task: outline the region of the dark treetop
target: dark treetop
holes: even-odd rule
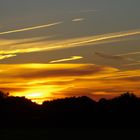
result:
[[[3,128],[60,128],[66,127],[68,128],[72,127],[73,128],[91,128],[104,130],[105,129],[140,129],[140,123],[139,119],[140,117],[140,99],[133,94],[127,93],[121,95],[121,96],[111,99],[107,100],[102,98],[97,102],[85,96],[79,97],[72,97],[63,99],[59,99],[51,101],[45,101],[41,106],[24,97],[13,97],[0,91],[0,127]]]

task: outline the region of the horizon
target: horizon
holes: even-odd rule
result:
[[[127,91],[134,93],[138,96],[140,96],[140,89],[139,85],[140,81],[140,20],[139,16],[140,10],[140,1],[134,0],[115,1],[103,0],[73,0],[69,1],[63,0],[58,1],[54,0],[47,1],[41,0],[20,1],[18,0],[2,0],[0,3],[0,91],[8,92],[13,96],[24,96],[27,98],[40,103],[46,99],[50,100],[55,99],[76,96],[87,96],[93,99],[93,98],[100,99],[101,97],[110,98],[115,97]]]
[[[53,102],[51,103],[58,101],[66,101],[70,99],[79,99],[81,98],[85,100],[85,99],[89,99],[94,102],[99,103],[103,101],[101,100],[105,101],[109,101],[116,100],[118,97],[118,99],[120,98],[124,98],[128,100],[129,100],[129,98],[133,100],[133,98],[138,99],[140,99],[140,96],[137,96],[137,94],[129,92],[125,92],[120,94],[113,97],[113,96],[108,98],[105,96],[99,98],[98,96],[97,99],[95,95],[95,97],[83,96],[85,95],[79,96],[74,96],[64,97],[56,98],[48,100],[46,99],[48,98],[43,99],[45,98],[41,99],[40,97],[38,101],[38,99],[32,99],[31,97],[31,99],[24,96],[13,96],[8,93],[1,91],[0,92],[0,96],[1,100],[5,100],[9,101],[6,99],[10,98],[9,99],[11,98],[11,100],[14,104],[14,102],[13,98],[18,98],[22,99],[18,101],[20,102],[22,101],[26,103],[25,99],[26,99],[31,102],[36,104],[37,105],[43,105],[45,103],[49,103]],[[9,102],[5,103],[8,104],[8,103]],[[42,101],[39,100],[44,100]]]

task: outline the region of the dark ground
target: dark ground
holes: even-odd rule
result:
[[[92,139],[109,139],[113,140],[116,139],[121,140],[121,139],[125,140],[126,139],[130,139],[134,140],[136,139],[140,139],[140,131],[129,131],[111,130],[97,131],[90,129],[85,129],[87,128],[81,129],[82,128],[76,129],[70,129],[70,128],[65,129],[60,128],[58,129],[10,129],[6,130],[2,129],[1,131],[0,138],[2,140],[39,140],[47,139],[46,140],[52,139],[50,140],[54,139],[58,140],[59,139],[63,139],[67,140],[68,139],[75,140],[83,139],[87,140]]]
[[[116,138],[119,139],[124,139],[129,138],[134,139],[135,137],[140,138],[140,98],[135,96],[134,94],[126,93],[120,96],[113,99],[108,100],[106,99],[102,99],[98,102],[95,101],[87,97],[73,97],[64,99],[60,99],[52,101],[45,101],[42,105],[38,105],[23,97],[14,97],[8,96],[2,93],[0,95],[0,140],[23,140],[28,139],[26,140],[37,139],[37,140],[44,139],[77,139],[86,139],[84,140],[99,138],[105,138],[113,140]]]

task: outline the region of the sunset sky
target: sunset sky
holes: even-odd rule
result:
[[[140,96],[140,15],[140,1],[138,0],[1,0],[0,3],[0,90],[7,92],[15,96],[24,96],[37,102],[40,103],[45,100],[74,96],[88,96],[95,99],[98,99],[102,97],[111,98],[127,91],[133,92]]]

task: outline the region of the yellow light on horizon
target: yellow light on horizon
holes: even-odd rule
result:
[[[37,98],[42,96],[42,93],[40,92],[41,93],[37,92],[35,93],[31,93],[25,96],[28,98]]]
[[[65,89],[66,87],[67,89],[67,87],[52,85],[50,86],[37,86],[30,88],[25,91],[21,92],[14,92],[13,95],[16,96],[22,97],[22,96],[26,97],[26,98],[31,100],[39,104],[40,104],[47,99],[48,100],[53,99],[55,98],[53,94],[53,93],[58,92]]]

